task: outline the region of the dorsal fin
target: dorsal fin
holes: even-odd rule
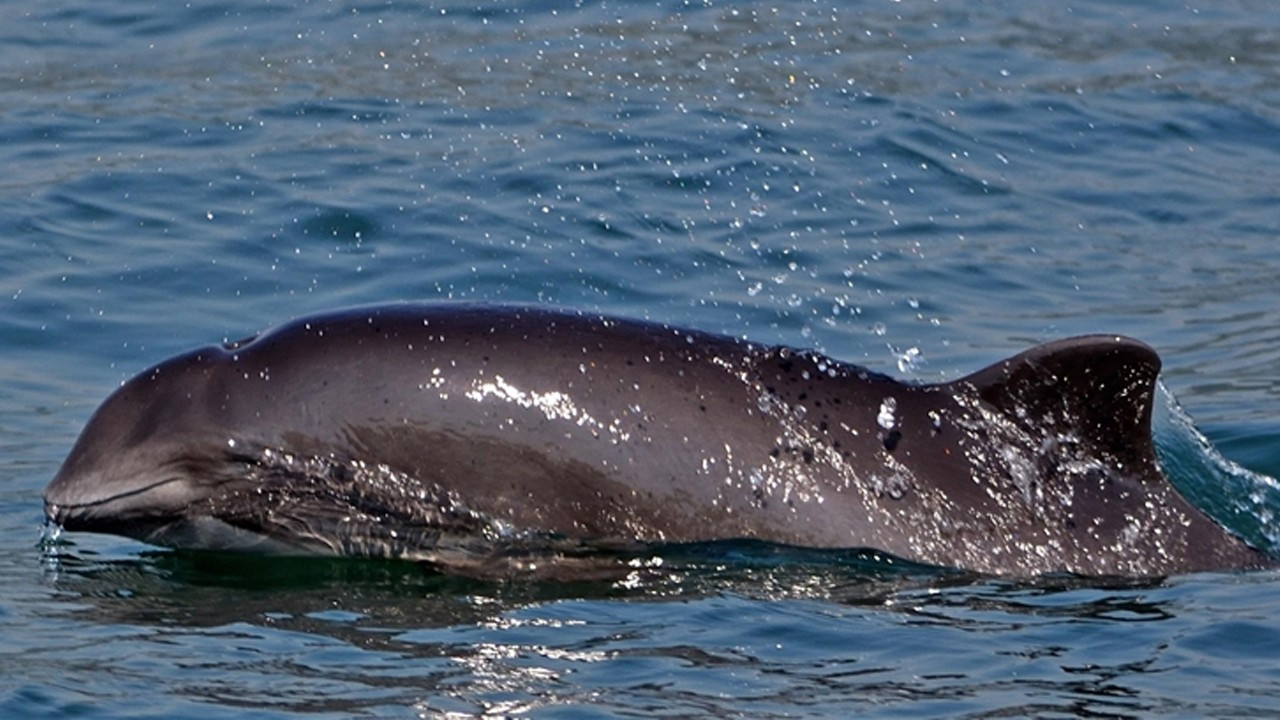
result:
[[[1151,435],[1151,421],[1155,383],[1162,363],[1154,350],[1140,341],[1116,335],[1089,335],[1042,344],[956,381],[953,385],[972,387],[981,399],[1021,426],[1039,425],[1041,429],[1073,434],[1078,440],[1128,465],[1131,473],[1142,475],[1138,470],[1157,469]]]

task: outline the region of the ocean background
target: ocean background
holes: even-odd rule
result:
[[[1175,482],[1234,529],[1273,551],[1280,541],[1280,159],[1280,7],[1270,0],[1116,2],[1091,0],[654,3],[161,2],[12,0],[0,8],[0,717],[116,718],[465,717],[1274,717],[1280,710],[1280,573],[1208,574],[1133,582],[1054,577],[1015,581],[883,566],[857,555],[718,550],[641,585],[480,583],[432,575],[410,564],[175,553],[104,535],[45,536],[40,495],[93,408],[126,377],[183,349],[252,333],[309,312],[368,302],[457,299],[546,304],[637,317],[822,351],[914,382],[954,378],[1045,340],[1084,332],[1129,333],[1157,347],[1165,362],[1157,437]]]

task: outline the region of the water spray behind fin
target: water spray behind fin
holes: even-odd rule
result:
[[[1280,555],[1280,481],[1270,476],[1252,471],[1223,456],[1195,426],[1193,421],[1163,382],[1158,382],[1153,418],[1153,432],[1156,450],[1161,466],[1170,480],[1192,503],[1250,544],[1273,555]]]

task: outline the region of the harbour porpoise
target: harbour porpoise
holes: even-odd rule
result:
[[[401,303],[308,316],[244,340],[197,349],[161,363],[124,383],[97,409],[44,494],[46,518],[65,529],[113,533],[167,546],[405,558],[463,574],[507,575],[621,562],[630,552],[661,545],[739,539],[815,548],[870,548],[920,563],[1019,577],[1047,573],[1138,576],[1269,566],[1273,560],[1233,536],[1184,499],[1161,473],[1151,441],[1151,414],[1160,358],[1140,341],[1109,335],[1078,337],[1041,345],[950,383],[911,384],[818,354],[644,322],[543,308]]]

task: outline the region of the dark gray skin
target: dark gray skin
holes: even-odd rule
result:
[[[408,304],[358,309],[304,318],[244,341],[203,348],[164,362],[125,383],[97,410],[44,495],[48,519],[70,530],[110,532],[170,546],[396,557],[426,561],[447,571],[493,575],[615,564],[654,545],[741,538],[818,548],[873,548],[916,562],[1020,576],[1062,571],[1088,575],[1145,576],[1270,565],[1272,560],[1233,537],[1182,498],[1159,471],[1152,446],[1150,421],[1159,357],[1137,340],[1094,335],[1042,345],[952,383],[913,386],[820,355],[640,322],[532,308]]]

